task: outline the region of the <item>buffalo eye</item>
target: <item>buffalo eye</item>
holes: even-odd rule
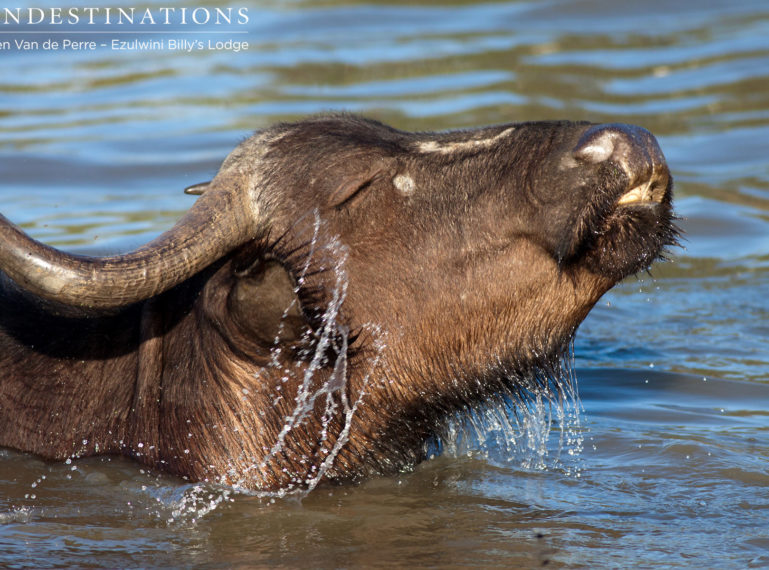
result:
[[[328,187],[329,196],[327,202],[328,207],[339,208],[347,204],[358,194],[386,174],[390,167],[390,160],[379,157],[358,157],[325,172],[322,184]]]

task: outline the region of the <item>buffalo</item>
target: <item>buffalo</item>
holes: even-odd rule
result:
[[[0,445],[55,460],[104,454],[126,455],[147,466],[193,481],[209,481],[262,491],[305,489],[321,481],[342,482],[396,472],[420,462],[448,417],[496,398],[530,391],[568,352],[575,330],[601,296],[623,278],[647,268],[676,242],[670,170],[653,135],[638,126],[576,122],[531,122],[438,133],[408,133],[356,115],[333,114],[272,126],[243,141],[225,160],[213,180],[187,189],[199,198],[173,228],[133,252],[107,258],[64,253],[34,240],[0,214]]]

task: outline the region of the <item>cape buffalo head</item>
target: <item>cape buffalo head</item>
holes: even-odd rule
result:
[[[528,377],[562,357],[577,327],[597,300],[620,279],[648,267],[675,238],[671,202],[672,179],[654,136],[642,128],[620,124],[534,122],[443,133],[406,133],[354,115],[331,115],[271,127],[242,142],[227,158],[213,181],[189,189],[201,197],[170,231],[130,254],[94,259],[63,253],[36,242],[0,216],[0,268],[12,281],[0,303],[22,296],[30,313],[51,322],[64,317],[89,324],[89,341],[69,351],[66,339],[35,341],[35,334],[6,323],[0,363],[10,367],[9,377],[29,376],[32,362],[44,357],[57,371],[62,393],[75,400],[102,397],[89,413],[114,418],[90,423],[62,442],[43,437],[49,430],[70,431],[50,420],[48,412],[66,405],[64,397],[42,396],[34,409],[6,406],[5,417],[28,415],[20,423],[47,427],[21,431],[0,425],[0,444],[55,457],[107,452],[128,454],[148,464],[194,479],[212,479],[262,489],[311,485],[320,479],[345,480],[397,470],[423,459],[426,443],[447,415],[495,396],[524,388]],[[101,363],[121,360],[106,372],[99,372],[88,347],[111,342],[130,347],[95,350]],[[30,382],[0,380],[0,390],[17,402]],[[136,329],[134,336],[114,333],[118,327]],[[86,366],[78,373],[73,360],[82,359]]]

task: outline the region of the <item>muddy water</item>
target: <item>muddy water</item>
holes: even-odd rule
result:
[[[363,112],[409,130],[440,129],[540,118],[566,118],[639,123],[657,134],[677,180],[677,207],[687,239],[673,261],[620,285],[601,301],[578,332],[575,348],[582,412],[567,428],[580,444],[564,449],[558,424],[552,430],[543,462],[538,446],[509,444],[503,423],[488,422],[483,440],[453,447],[412,473],[346,488],[319,488],[303,500],[265,500],[217,488],[184,484],[113,457],[54,464],[10,451],[0,451],[0,566],[230,566],[234,565],[333,566],[606,566],[769,567],[769,40],[769,5],[760,1],[607,2],[453,2],[416,6],[403,2],[302,2],[252,2],[245,34],[230,37],[250,44],[244,51],[124,50],[58,51],[3,49],[0,53],[0,210],[42,241],[82,251],[116,251],[135,246],[168,227],[193,202],[180,189],[211,176],[223,156],[252,129],[320,110],[341,109]],[[177,25],[164,38],[209,39]],[[112,40],[113,27],[95,39]]]

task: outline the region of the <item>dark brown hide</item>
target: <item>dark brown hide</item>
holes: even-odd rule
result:
[[[640,127],[562,122],[523,123],[456,132],[411,134],[353,115],[315,117],[262,131],[233,150],[213,182],[193,188],[202,197],[174,229],[131,255],[100,259],[71,256],[37,244],[0,215],[0,350],[0,445],[58,459],[105,453],[128,455],[147,465],[194,480],[211,480],[265,490],[305,488],[323,480],[343,481],[396,471],[424,459],[425,445],[449,415],[500,395],[517,393],[531,377],[557,365],[581,321],[604,292],[626,276],[648,267],[675,238],[671,206],[671,177],[654,137]]]

